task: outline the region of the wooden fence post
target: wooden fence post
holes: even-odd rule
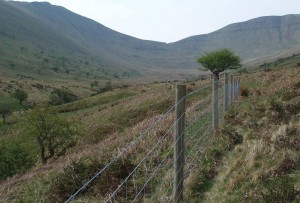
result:
[[[212,101],[213,102],[212,107],[212,128],[215,133],[218,129],[219,122],[218,113],[218,92],[219,78],[216,76],[213,77],[213,82],[212,87],[213,85],[212,98],[213,98]]]
[[[240,77],[238,80],[237,93],[238,95],[236,96],[240,96]]]
[[[180,84],[176,86],[176,98],[175,119],[175,125],[174,140],[175,144],[174,149],[174,202],[177,203],[181,202],[183,199],[183,186],[184,174],[183,170],[184,164],[184,139],[185,117],[185,109],[186,85]]]
[[[224,76],[224,112],[227,111],[229,102],[229,90],[228,77],[228,73],[225,73]]]
[[[230,86],[231,86],[230,91],[231,105],[234,101],[234,80],[233,76],[230,76]]]

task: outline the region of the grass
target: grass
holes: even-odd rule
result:
[[[298,115],[298,98],[299,68],[278,69],[267,72],[254,72],[242,75],[242,88],[248,90],[248,95],[241,98],[235,106],[230,108],[225,117],[225,124],[213,142],[208,142],[210,135],[202,135],[205,142],[205,156],[201,156],[198,149],[193,148],[193,144],[198,143],[198,137],[193,135],[199,126],[211,121],[210,115],[198,120],[187,132],[186,141],[191,144],[186,150],[186,154],[192,155],[187,161],[193,158],[198,165],[193,169],[191,175],[186,182],[185,198],[187,202],[238,202],[269,201],[272,196],[294,199],[299,187],[298,140],[297,136],[300,119]],[[82,182],[93,173],[94,164],[101,166],[106,163],[136,137],[163,113],[173,105],[175,92],[168,84],[162,83],[134,86],[117,89],[64,105],[51,107],[52,111],[76,124],[80,129],[80,133],[76,138],[77,144],[65,156],[52,158],[46,165],[41,165],[37,160],[38,149],[34,139],[21,130],[26,126],[21,119],[14,117],[9,118],[17,121],[8,126],[1,126],[1,139],[20,144],[34,161],[33,166],[25,171],[20,171],[18,175],[1,182],[1,197],[4,201],[15,202],[19,201],[28,202],[36,201],[45,202],[52,198],[65,199],[59,192],[52,193],[49,191],[61,191],[58,186],[65,187],[69,186],[58,182],[65,179],[69,175],[76,177],[82,175],[82,170],[74,170],[77,166],[87,172],[82,178]],[[167,157],[166,162],[157,175],[152,184],[156,191],[157,199],[162,201],[166,200],[164,195],[170,191],[163,191],[162,188],[169,188],[168,184],[172,178],[172,154],[169,147],[171,143],[172,133],[166,134],[168,127],[172,125],[174,117],[170,114],[165,121],[149,132],[147,136],[141,141],[123,157],[128,166],[135,166],[163,135],[167,135],[158,147],[157,153],[152,154],[149,158],[150,162],[144,162],[137,174],[150,175],[150,169],[158,165],[163,158]],[[99,197],[95,193],[99,187],[95,185],[79,197],[78,201],[97,201]],[[189,93],[204,85],[209,81],[196,81],[188,84]],[[196,97],[192,95],[187,102],[188,107],[198,102]],[[206,97],[210,90],[205,89],[197,95],[200,99]],[[76,188],[70,186],[63,195],[71,193]],[[144,182],[138,178],[135,183],[141,186]],[[187,118],[196,118],[192,111]],[[286,185],[287,190],[282,190],[282,184]],[[203,111],[201,104],[197,111]],[[150,198],[150,193],[145,196]]]
[[[6,180],[1,183],[2,192],[1,195],[8,192],[11,195],[6,196],[7,201],[23,201],[28,202],[38,200],[47,201],[39,195],[46,194],[52,182],[69,166],[85,157],[93,158],[100,163],[105,163],[129,142],[134,139],[163,113],[173,105],[175,93],[168,84],[162,83],[148,85],[140,85],[117,89],[74,102],[58,106],[50,107],[52,111],[58,113],[60,117],[70,120],[79,128],[79,135],[76,137],[77,145],[69,151],[67,155],[62,157],[55,157],[47,162],[46,166],[41,165],[38,160],[38,147],[34,137],[26,133],[26,124],[22,119],[26,114],[20,117],[16,115],[9,118],[16,121],[5,128],[3,125],[1,128],[1,140],[6,140],[20,144],[24,147],[29,156],[33,161],[33,165],[27,171],[20,171],[18,175]],[[133,151],[128,152],[128,157],[134,165],[160,137],[166,127],[172,124],[172,117],[169,116],[166,123],[161,125],[159,128],[152,132],[157,138],[150,137],[144,142],[139,143],[134,150],[134,157],[130,155]],[[188,90],[193,91],[200,85],[207,83],[207,81],[196,81]],[[168,156],[166,145],[170,143],[164,141],[160,147],[164,150],[162,156]],[[17,196],[9,191],[19,191]]]
[[[191,184],[192,192],[189,201],[217,202],[298,202],[300,193],[300,180],[298,175],[300,162],[299,145],[298,139],[300,130],[299,115],[300,108],[299,103],[300,90],[299,87],[299,68],[289,68],[277,69],[266,72],[258,72],[247,74],[242,76],[242,88],[247,88],[249,92],[248,97],[241,97],[237,105],[227,113],[220,137],[209,149],[203,162],[203,166],[198,172],[195,181]]]

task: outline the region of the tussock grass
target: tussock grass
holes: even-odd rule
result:
[[[292,68],[271,70],[267,72],[257,72],[242,76],[242,88],[247,89],[247,93],[242,96],[236,105],[227,113],[222,131],[221,137],[229,136],[229,140],[223,140],[221,144],[229,146],[221,148],[218,159],[210,155],[213,150],[209,151],[207,157],[213,157],[213,159],[205,158],[205,161],[212,159],[214,164],[204,162],[202,168],[198,173],[198,178],[192,186],[194,191],[189,199],[204,202],[298,202],[300,197],[300,181],[299,176],[300,160],[299,143],[300,129],[300,121],[299,116],[300,108],[299,104],[300,92],[300,72],[299,68]],[[213,145],[217,146],[218,142]]]

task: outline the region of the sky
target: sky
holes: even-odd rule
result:
[[[92,19],[112,29],[125,34],[142,39],[166,42],[173,42],[190,36],[209,33],[217,30],[227,25],[238,22],[242,22],[254,18],[262,16],[296,14],[300,14],[300,0],[45,0],[52,4],[62,6],[76,13]]]

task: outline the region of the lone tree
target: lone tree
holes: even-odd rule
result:
[[[219,98],[218,94],[219,74],[224,71],[230,69],[236,69],[240,67],[240,60],[239,56],[234,55],[233,52],[227,49],[223,49],[208,53],[198,59],[198,64],[199,62],[202,66],[204,70],[210,70],[213,74],[214,75],[213,82],[213,87],[212,96],[213,100],[212,113],[212,123],[213,129],[216,133],[218,130],[219,121],[218,108],[218,98]]]
[[[74,137],[77,133],[75,127],[71,122],[59,117],[58,115],[52,113],[48,110],[36,110],[30,114],[27,118],[27,125],[26,127],[30,134],[35,136],[37,142],[39,146],[40,152],[40,156],[42,163],[46,163],[48,159],[49,159],[55,156],[61,156],[65,154],[68,148],[74,146],[75,142]]]
[[[13,93],[12,97],[13,95],[13,98],[17,99],[21,105],[26,99],[27,99],[28,95],[24,90],[18,89]]]
[[[203,56],[199,58],[198,59],[198,63],[202,65],[203,66],[203,70],[210,70],[214,75],[218,80],[219,78],[219,74],[224,71],[230,69],[236,69],[240,67],[241,66],[240,61],[240,57],[235,55],[234,54],[233,52],[228,49],[222,49],[213,52],[207,53]]]

